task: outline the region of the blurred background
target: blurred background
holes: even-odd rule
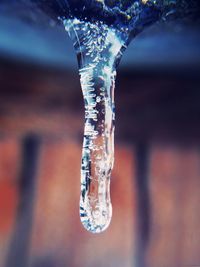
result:
[[[80,166],[84,116],[84,110],[76,59],[71,42],[63,28],[56,21],[27,1],[0,1],[0,267],[168,267],[200,267],[200,127],[199,123],[200,111],[200,50],[199,21],[177,20],[173,22],[156,24],[145,31],[135,39],[125,53],[118,71],[116,86],[116,116],[115,165],[112,176],[111,193],[113,208],[113,217],[109,229],[102,234],[94,235],[87,232],[81,225],[79,218]]]

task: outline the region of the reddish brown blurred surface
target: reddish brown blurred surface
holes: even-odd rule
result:
[[[2,64],[0,79],[1,86],[0,95],[0,234],[0,266],[4,267],[8,256],[13,254],[10,250],[16,224],[21,222],[16,221],[19,203],[21,198],[20,191],[20,170],[23,166],[22,151],[22,142],[26,135],[35,134],[40,138],[41,142],[36,177],[36,185],[33,206],[33,222],[30,233],[30,250],[28,254],[28,262],[31,267],[105,267],[185,267],[200,266],[200,147],[196,132],[198,133],[197,122],[194,117],[189,120],[186,115],[182,100],[177,103],[180,81],[168,83],[169,87],[168,91],[162,90],[166,80],[147,77],[140,82],[139,78],[135,82],[139,90],[133,90],[132,80],[121,77],[121,81],[127,88],[120,97],[116,96],[119,107],[118,117],[115,165],[112,177],[111,190],[113,209],[113,215],[112,222],[108,230],[103,234],[95,235],[86,232],[81,225],[78,212],[80,183],[80,170],[81,146],[83,123],[83,111],[81,95],[77,78],[68,72],[15,66]],[[168,110],[170,105],[178,107],[175,111],[163,122],[162,115]],[[191,92],[190,107],[195,107],[196,91],[195,87]],[[171,93],[177,85],[174,97],[168,98],[169,106],[160,107]],[[191,129],[191,135],[186,134],[185,139],[182,130],[186,129],[189,121]],[[142,153],[138,152],[138,143],[142,143],[146,149]],[[151,111],[154,105],[158,108],[157,113]],[[200,111],[189,108],[190,114]],[[141,112],[142,107],[146,107],[146,113]],[[182,98],[188,94],[183,90]],[[145,160],[147,166],[141,169]],[[177,118],[180,123],[175,128]],[[147,130],[152,121],[153,126]],[[27,267],[15,265],[10,267]],[[188,79],[188,87],[192,81]],[[165,121],[168,131],[163,125]],[[180,118],[186,117],[181,123]],[[139,114],[143,114],[140,121]],[[177,139],[182,131],[182,136]],[[124,106],[125,112],[121,112]],[[148,91],[149,85],[152,90]]]

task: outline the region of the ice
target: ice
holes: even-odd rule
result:
[[[81,21],[77,19],[66,19],[64,22],[65,27],[73,41],[79,62],[79,69],[81,85],[85,106],[85,119],[84,136],[82,152],[81,177],[80,212],[81,221],[84,227],[89,231],[93,233],[99,233],[103,231],[109,226],[112,215],[112,208],[110,196],[110,183],[111,173],[114,162],[114,92],[116,72],[116,63],[122,55],[121,50],[124,49],[126,39],[122,38],[120,31],[98,21],[94,22]]]

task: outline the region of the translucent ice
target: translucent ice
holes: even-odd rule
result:
[[[121,51],[125,48],[125,38],[121,38],[123,34],[99,21],[94,23],[83,21],[76,19],[68,19],[64,21],[65,27],[74,43],[74,46],[78,57],[80,78],[85,107],[85,124],[83,145],[82,154],[81,177],[80,217],[85,228],[93,233],[97,233],[101,232],[107,228],[110,222],[112,215],[112,207],[110,199],[110,178],[114,160],[114,122],[115,118],[114,101],[114,96],[115,78],[116,74],[115,67],[121,55]]]

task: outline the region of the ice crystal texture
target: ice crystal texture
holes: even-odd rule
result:
[[[110,199],[110,181],[111,171],[113,167],[114,159],[114,121],[115,117],[114,104],[114,92],[116,71],[115,70],[116,59],[121,57],[121,51],[124,47],[124,42],[121,38],[121,33],[114,29],[109,27],[101,22],[90,23],[81,21],[77,19],[69,19],[64,21],[65,28],[69,33],[74,43],[78,58],[79,64],[79,69],[81,85],[85,104],[85,122],[84,137],[82,153],[81,178],[80,216],[84,227],[91,232],[96,233],[101,232],[107,228],[110,222],[112,215],[112,207]]]
[[[78,58],[80,78],[85,107],[85,121],[84,136],[82,152],[81,179],[80,216],[82,223],[87,230],[93,233],[99,233],[105,230],[110,223],[112,215],[112,207],[110,197],[110,179],[114,161],[114,122],[115,118],[114,95],[116,68],[125,49],[131,38],[131,34],[135,35],[142,30],[145,25],[153,23],[158,17],[159,11],[153,2],[147,5],[141,1],[118,1],[112,5],[108,5],[103,1],[93,1],[89,6],[87,1],[77,2],[69,1],[71,9],[69,15],[62,18],[66,30],[69,34],[72,40]]]
[[[112,207],[110,199],[110,179],[114,161],[114,121],[115,117],[114,104],[114,93],[116,69],[123,52],[133,37],[134,37],[145,28],[162,18],[165,20],[180,9],[179,16],[184,16],[186,10],[194,9],[193,0],[89,0],[55,0],[53,6],[62,21],[74,44],[78,59],[81,85],[84,99],[85,109],[85,124],[82,154],[81,177],[80,216],[85,229],[93,233],[99,233],[105,230],[108,226],[110,222],[112,214]]]
[[[103,1],[93,1],[90,6],[86,0],[78,3],[69,1],[71,10],[68,17],[62,18],[66,30],[69,34],[74,44],[78,59],[81,85],[85,104],[85,124],[82,154],[81,179],[80,218],[85,228],[91,232],[96,233],[104,231],[110,223],[112,215],[112,207],[110,199],[110,179],[114,161],[114,121],[115,117],[114,102],[114,90],[115,84],[116,68],[130,38],[130,27],[135,29],[134,35],[142,29],[146,23],[148,24],[154,21],[160,12],[155,11],[151,3],[151,17],[149,13],[149,8],[143,2],[135,1],[123,2],[121,6],[113,2],[114,6],[109,6]],[[139,23],[142,13],[142,24]],[[148,9],[141,9],[144,5]],[[103,8],[97,12],[99,8]]]

